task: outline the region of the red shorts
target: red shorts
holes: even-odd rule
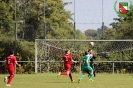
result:
[[[64,63],[64,67],[66,71],[71,71],[71,65],[65,64]]]
[[[10,75],[14,75],[14,67],[8,66],[7,67],[7,71],[8,71]]]

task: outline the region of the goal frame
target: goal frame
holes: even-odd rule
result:
[[[74,46],[75,44],[75,42],[115,42],[113,41],[119,42],[117,41],[121,42],[125,42],[128,41],[133,42],[133,40],[129,39],[130,40],[83,40],[79,39],[81,40],[75,39],[35,39],[35,73],[39,72],[37,70],[37,63],[39,62],[41,62],[37,60],[37,52],[38,54],[37,47],[37,41],[42,41],[46,42],[49,41],[53,41],[51,42],[55,41],[64,42],[62,41],[67,42],[74,42]],[[42,62],[46,62],[48,61],[40,61]]]

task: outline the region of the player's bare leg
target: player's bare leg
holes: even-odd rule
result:
[[[63,76],[64,74],[64,76],[68,74],[67,72],[59,72],[58,77],[57,75],[57,79],[59,76]]]
[[[69,77],[72,83],[74,82],[73,77],[72,79],[72,75],[70,71],[67,71],[67,75],[69,75]]]
[[[67,75],[67,72],[61,72],[60,75]]]
[[[14,76],[15,75],[11,75],[9,76],[8,77],[8,81],[6,85],[7,86],[12,86],[10,84]]]

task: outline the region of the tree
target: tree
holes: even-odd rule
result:
[[[133,20],[132,22],[133,18],[133,12],[132,10],[130,14],[129,15],[128,13],[126,17],[124,17],[120,15],[119,18],[115,18],[115,20],[118,22],[114,22],[111,24],[116,31],[116,35],[120,35],[116,37],[118,38],[116,39],[132,39],[133,37],[133,33],[132,35],[133,29]],[[133,7],[133,5],[131,5],[130,8],[131,10]]]
[[[97,36],[97,31],[93,29],[89,29],[85,31],[85,35],[88,36],[92,36],[93,37]]]
[[[102,39],[104,35],[104,33],[107,28],[107,26],[104,26],[102,30],[102,27],[97,29],[98,30],[90,29],[89,29],[85,31],[85,35],[88,36],[89,39]]]
[[[116,34],[116,30],[111,28],[107,28],[105,31],[105,35],[104,35],[106,40],[111,40],[116,39],[117,35]]]
[[[70,11],[66,11],[66,9],[64,7],[69,4],[69,2],[63,3],[63,1],[61,0],[56,0],[50,1],[52,0],[46,0],[46,12],[45,10],[46,16],[45,14],[46,19],[46,23],[49,23],[49,28],[47,28],[47,33],[45,34],[48,34],[47,38],[55,38],[53,39],[59,38],[63,38],[68,39],[73,38],[74,33],[74,29],[72,23],[73,22],[69,22],[72,20]]]
[[[0,4],[0,31],[2,31],[2,32],[7,34],[12,35],[13,31],[14,33],[13,28],[14,23],[13,20],[13,11],[10,7],[9,3],[7,3],[3,1],[1,1]]]
[[[87,39],[87,36],[83,34],[80,30],[76,30],[76,39]]]
[[[46,38],[53,39],[73,39],[74,37],[74,26],[72,22],[72,13],[64,8],[67,5],[71,3],[69,2],[65,2],[65,3],[61,0],[45,0],[47,2],[44,4],[44,0],[16,0],[14,0],[18,2],[14,2],[11,0],[2,0],[4,1],[0,2],[0,34],[1,32],[0,39],[0,57],[2,61],[7,54],[8,50],[14,48],[14,46],[16,46],[17,58],[19,60],[26,61],[30,60],[34,60],[34,42],[36,38],[44,38],[44,29],[46,26]],[[86,39],[86,37],[80,30],[76,30],[76,39]],[[15,22],[17,25],[17,40],[15,41]],[[23,68],[29,67],[30,64],[32,68],[34,68],[34,64],[26,63]],[[14,41],[16,42],[16,45],[14,45]],[[44,11],[44,7],[45,5],[45,13]],[[15,15],[15,10],[17,11]],[[16,15],[16,20],[15,21],[15,16]],[[27,69],[22,69],[25,70],[29,70]],[[16,4],[16,9],[15,9],[15,7]],[[45,19],[44,17],[45,15]]]
[[[37,1],[35,0],[30,1],[28,0],[25,1],[23,0],[20,5],[19,8],[21,11],[22,15],[20,20],[24,20],[24,24],[23,27],[19,27],[21,28],[19,32],[20,38],[23,38],[30,41],[34,41],[35,38],[44,38],[44,30],[46,27],[46,38],[55,38],[53,39],[63,38],[68,39],[73,38],[74,33],[74,29],[71,20],[73,20],[71,16],[72,15],[70,11],[66,11],[66,9],[64,7],[69,4],[71,3],[69,2],[65,2],[65,3],[61,0],[45,0],[45,4],[44,5],[44,0]],[[44,11],[45,9],[45,13]],[[47,25],[44,25],[45,24]]]

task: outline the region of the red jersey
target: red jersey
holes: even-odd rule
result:
[[[71,64],[72,56],[70,54],[66,54],[62,56],[63,61],[64,59],[64,64]]]
[[[16,56],[12,55],[11,55],[7,57],[6,56],[5,60],[8,67],[10,66],[13,67],[15,63],[16,59]]]

